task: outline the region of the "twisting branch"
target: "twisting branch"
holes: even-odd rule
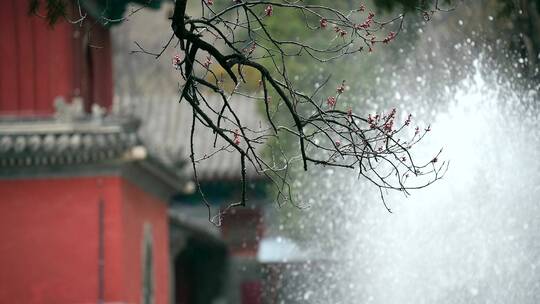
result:
[[[181,51],[172,60],[182,79],[180,101],[185,100],[191,107],[193,115],[190,136],[190,157],[196,184],[208,209],[209,220],[219,226],[221,214],[234,207],[247,205],[248,166],[275,186],[277,204],[288,202],[298,206],[293,199],[291,182],[293,165],[299,162],[305,171],[314,165],[358,170],[358,177],[368,181],[378,188],[384,205],[390,213],[383,194],[391,189],[408,195],[411,190],[425,187],[442,178],[449,164],[439,160],[441,151],[424,163],[417,163],[410,150],[430,132],[430,127],[421,129],[411,125],[412,115],[401,118],[394,108],[384,113],[361,115],[341,103],[340,98],[346,89],[345,80],[338,85],[334,93],[323,97],[324,89],[330,82],[330,76],[312,92],[302,92],[290,76],[287,63],[292,59],[306,58],[315,64],[327,64],[345,56],[362,52],[372,52],[374,46],[388,44],[399,36],[403,28],[406,14],[399,14],[387,20],[380,19],[362,5],[347,11],[339,10],[335,1],[327,0],[328,5],[321,5],[322,0],[252,0],[230,0],[219,9],[215,9],[214,0],[200,0],[200,10],[195,17],[187,15],[188,0],[176,0],[171,21],[172,33],[167,42],[157,51],[151,52],[136,43],[138,49],[132,52],[149,54],[159,59],[169,47],[179,47]],[[238,202],[230,203],[217,217],[212,217],[211,206],[200,187],[197,169],[199,163],[222,152],[237,153],[240,159],[241,195]],[[324,32],[331,38],[323,42],[312,39],[301,40],[282,37],[270,30],[267,22],[277,12],[300,18],[308,33]],[[255,103],[261,103],[269,126],[256,128],[246,123],[237,113],[234,102],[239,96]],[[73,1],[76,11],[73,16],[67,14],[64,1],[47,0],[47,20],[52,24],[61,16],[69,22],[81,25],[87,18],[78,0]],[[212,130],[215,136],[213,146],[215,151],[197,159],[193,141],[199,124]],[[419,6],[412,8],[427,21],[436,13],[446,11],[438,0],[418,0]],[[149,0],[120,19],[107,18],[104,10],[98,21],[104,24],[119,23],[153,2]],[[245,91],[249,71],[259,79],[259,93],[253,94]],[[30,0],[29,12],[38,15],[40,1]],[[261,147],[269,142],[274,142],[269,147],[273,152],[264,158]],[[290,136],[294,139],[292,154],[283,144]],[[207,98],[210,93],[219,95],[218,104]],[[232,82],[232,88],[227,87],[226,81]],[[277,112],[285,112],[287,117],[280,116]]]
[[[351,110],[339,106],[339,99],[345,89],[345,81],[338,86],[334,96],[321,96],[324,87],[330,82],[330,76],[310,94],[299,90],[289,75],[287,61],[292,58],[304,56],[316,63],[328,63],[345,56],[364,51],[371,52],[374,45],[389,43],[397,37],[403,28],[405,17],[404,13],[387,20],[380,20],[362,5],[348,11],[339,10],[335,6],[315,4],[316,1],[253,1],[235,0],[218,11],[214,9],[213,0],[201,0],[201,10],[197,17],[187,15],[188,0],[176,0],[171,21],[172,35],[158,52],[150,52],[135,41],[138,50],[133,53],[145,53],[159,59],[172,44],[182,52],[173,58],[173,64],[183,79],[180,101],[185,100],[191,106],[193,115],[190,137],[190,156],[195,180],[209,213],[209,219],[219,226],[221,216],[212,217],[209,203],[201,190],[197,170],[199,163],[221,152],[238,153],[240,159],[241,195],[239,201],[228,205],[223,212],[233,207],[246,205],[247,167],[251,167],[275,186],[278,205],[287,202],[295,203],[291,191],[291,167],[297,162],[301,162],[303,170],[308,170],[310,164],[359,170],[357,175],[378,187],[385,207],[384,191],[395,190],[408,194],[410,190],[424,187],[441,178],[449,164],[437,161],[440,153],[425,164],[418,165],[410,153],[411,148],[424,138],[429,129],[420,130],[417,126],[413,134],[407,134],[411,121],[410,115],[400,126],[395,109],[385,113],[361,116]],[[267,26],[267,20],[273,16],[275,8],[281,12],[300,15],[307,31],[328,31],[334,37],[326,43],[292,40],[275,35]],[[269,126],[257,130],[243,122],[232,105],[238,95],[257,103],[262,102]],[[68,22],[82,25],[88,14],[83,12],[80,1],[74,1],[75,16],[68,15],[63,1],[51,1],[47,2],[47,18],[52,25],[62,15]],[[197,124],[213,130],[215,151],[201,158],[196,158],[193,141]],[[243,90],[248,70],[256,71],[262,94],[250,94]],[[415,9],[428,21],[435,12],[444,11],[437,0],[432,0]],[[104,11],[98,21],[104,24],[119,23],[152,3],[149,2],[120,19],[107,18]],[[291,154],[283,148],[284,136],[293,136],[297,150]],[[261,147],[270,141],[274,142],[270,157],[263,157]],[[222,103],[216,105],[207,99],[208,90],[218,95]],[[30,0],[30,12],[38,15],[39,1]],[[284,122],[277,118],[279,110],[283,108],[289,118]],[[233,89],[225,88],[225,79],[233,82]],[[417,177],[421,182],[409,182],[411,177]],[[224,72],[225,76],[215,70],[216,65]],[[218,138],[222,145],[217,148]]]
[[[299,91],[288,74],[286,60],[294,57],[307,56],[315,62],[326,63],[348,55],[364,51],[371,52],[374,45],[389,43],[397,37],[403,28],[405,13],[385,21],[379,19],[362,5],[351,11],[341,11],[329,5],[310,4],[310,1],[249,1],[237,0],[218,11],[214,9],[213,0],[201,0],[201,13],[196,17],[187,15],[187,0],[176,0],[171,26],[181,51],[173,61],[183,79],[181,100],[186,100],[192,106],[194,123],[191,132],[193,138],[196,120],[214,131],[214,148],[218,137],[227,144],[214,153],[234,150],[241,159],[242,193],[238,202],[229,204],[224,211],[233,207],[246,205],[247,166],[251,166],[276,186],[278,204],[292,200],[290,181],[290,166],[299,159],[304,170],[308,170],[310,164],[359,170],[357,175],[378,187],[385,207],[390,211],[384,199],[384,191],[395,190],[408,194],[409,190],[422,188],[441,178],[449,163],[438,161],[439,153],[425,164],[417,164],[410,152],[411,148],[423,139],[430,129],[411,128],[411,114],[400,122],[395,109],[383,113],[360,116],[351,109],[341,109],[339,99],[345,90],[345,81],[339,85],[334,96],[320,96],[322,91],[320,87],[310,94]],[[325,45],[281,38],[274,35],[267,27],[266,20],[273,17],[274,10],[301,14],[307,31],[333,31],[334,38]],[[230,102],[240,95],[263,104],[269,127],[257,132],[241,121]],[[288,134],[296,139],[298,155],[291,156],[279,144],[270,159],[263,157],[260,146],[269,141],[280,142],[279,138]],[[262,94],[253,96],[242,91],[247,69],[255,70],[258,75]],[[425,6],[417,9],[426,18],[443,9],[436,0],[428,10]],[[205,88],[220,96],[223,104],[217,105],[207,102]],[[289,123],[278,122],[274,114],[284,105]],[[233,82],[233,90],[224,86],[224,77]],[[195,173],[197,162],[192,149],[191,160]],[[227,76],[216,74],[216,64]]]

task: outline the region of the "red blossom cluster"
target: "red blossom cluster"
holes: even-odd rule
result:
[[[337,99],[335,98],[337,97],[332,96],[328,97],[326,101],[328,106],[330,107],[334,107],[336,103]]]
[[[412,114],[408,114],[402,126],[395,126],[397,111],[394,107],[391,111],[386,114],[382,113],[373,115],[369,114],[367,118],[367,122],[372,130],[380,130],[388,136],[395,136],[396,133],[400,132],[403,128],[411,125],[412,118]],[[409,168],[409,170],[413,170],[414,166],[410,167],[404,163],[413,161],[408,154],[404,155],[407,150],[411,149],[413,145],[417,143],[424,137],[426,133],[431,131],[431,126],[429,125],[422,131],[425,131],[421,135],[421,127],[416,126],[414,130],[414,135],[410,141],[401,141],[398,137],[396,144],[400,145],[403,149],[402,153],[396,154],[396,159]],[[388,148],[387,144],[378,145],[375,149],[378,153],[392,153],[392,148]],[[439,157],[442,152],[442,148],[428,163],[434,165],[439,161]],[[415,174],[419,174],[420,172],[417,165],[413,172]],[[410,175],[406,173],[402,176],[407,179]]]
[[[397,112],[396,108],[392,108],[392,109],[388,114],[382,115],[378,114],[374,115],[369,114],[367,118],[367,122],[370,126],[371,129],[382,128],[383,132],[390,133],[396,132],[398,131],[394,128],[395,124],[396,116]],[[403,125],[404,126],[409,126],[411,122],[412,118],[412,114],[409,114]],[[415,135],[419,134],[419,129],[417,126],[415,130]]]
[[[326,28],[328,25],[328,20],[326,18],[322,18],[320,21],[320,27],[322,28]]]
[[[273,9],[272,5],[268,5],[265,9],[265,15],[269,17],[273,15]]]
[[[373,116],[370,114],[368,114],[368,116],[367,121],[370,126],[371,129],[373,129],[377,128],[379,120],[380,120],[380,116],[381,115],[377,114],[374,116]]]
[[[367,18],[363,23],[357,24],[356,23],[355,28],[360,29],[367,29],[371,27],[374,21],[374,19],[373,19],[375,15],[373,12],[370,12]]]
[[[396,113],[396,109],[394,107],[388,116],[383,116],[383,120],[385,121],[383,125],[383,129],[384,131],[389,133],[393,131],[394,121]]]
[[[386,44],[395,39],[396,35],[396,33],[392,31],[383,39],[383,43],[385,43]]]
[[[404,125],[408,126],[408,124],[409,126],[412,119],[412,114],[409,114],[407,118],[404,123]]]
[[[234,138],[233,140],[236,145],[239,145],[241,141],[241,137],[238,129],[237,128],[234,132]]]
[[[252,43],[252,45],[248,48],[244,48],[243,50],[244,52],[249,54],[250,55],[255,51],[256,47],[256,43]]]
[[[180,55],[175,55],[172,59],[172,63],[174,68],[177,70],[178,70],[182,67],[181,66],[182,61]]]
[[[337,94],[342,94],[345,90],[345,79],[337,88],[336,90]]]
[[[347,33],[347,31],[337,26],[334,26],[334,32],[336,32],[339,36],[344,37]]]
[[[212,63],[212,60],[210,56],[207,56],[205,62],[204,61],[203,66],[207,69],[209,68]]]

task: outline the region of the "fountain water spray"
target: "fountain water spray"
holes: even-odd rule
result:
[[[432,117],[433,133],[420,149],[429,153],[445,147],[444,157],[452,162],[444,179],[427,188],[415,192],[409,197],[394,193],[387,196],[394,213],[389,215],[372,187],[358,183],[355,173],[320,168],[302,183],[303,200],[310,203],[311,208],[301,211],[304,215],[300,221],[305,242],[306,253],[312,260],[289,276],[283,303],[540,303],[540,178],[538,112],[535,108],[536,91],[517,92],[512,82],[488,69],[477,59],[471,74],[448,91],[451,97]],[[417,108],[429,104],[419,102],[407,105],[412,111],[431,112]]]

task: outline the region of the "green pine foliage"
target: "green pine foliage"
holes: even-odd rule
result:
[[[29,14],[34,15],[40,15],[41,10],[45,12],[44,16],[49,24],[53,26],[63,18],[69,17],[72,10],[78,12],[79,10],[78,5],[86,13],[103,24],[108,26],[120,23],[124,15],[129,4],[138,4],[152,9],[156,9],[160,7],[162,0],[117,0],[113,1],[107,0],[82,0],[78,1],[72,0],[28,0]],[[116,22],[110,22],[110,20],[119,20]]]

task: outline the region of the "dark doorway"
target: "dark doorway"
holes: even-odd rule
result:
[[[189,237],[185,247],[176,257],[174,262],[175,278],[175,304],[211,304],[223,294],[227,268],[227,251],[224,245],[210,240],[200,239],[193,237]]]

